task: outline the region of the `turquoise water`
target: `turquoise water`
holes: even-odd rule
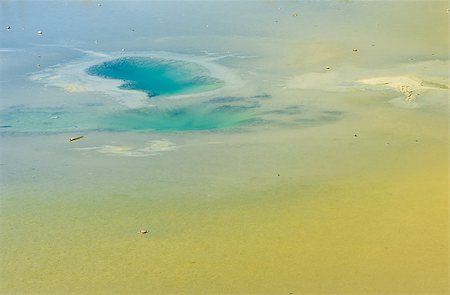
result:
[[[166,95],[187,94],[201,92],[216,89],[222,86],[223,82],[219,79],[210,76],[209,70],[197,64],[189,62],[165,59],[144,57],[125,57],[95,65],[87,69],[88,74],[111,79],[123,80],[125,82],[119,87],[125,89],[143,91],[150,97],[161,95]]]
[[[132,108],[122,107],[118,109],[109,107],[107,101],[91,105],[81,104],[77,106],[56,107],[26,107],[22,105],[10,107],[0,111],[0,133],[46,133],[82,131],[155,131],[168,132],[235,128],[254,121],[255,112],[247,107],[231,106],[227,104],[219,103],[213,98],[210,103],[195,101],[191,98],[189,103],[183,100],[167,101],[163,99],[154,102],[157,106],[150,107]],[[141,91],[147,93],[148,97],[190,94],[216,89],[223,86],[224,82],[217,78],[211,77],[208,69],[192,62],[148,57],[124,57],[100,63],[86,69],[87,74],[109,79],[122,80],[123,84],[119,86],[121,89]]]
[[[109,130],[119,131],[138,130],[173,131],[212,130],[210,129],[226,129],[240,126],[253,121],[251,114],[240,109],[227,110],[217,109],[213,109],[199,105],[188,106],[168,109],[150,108],[133,109],[125,111],[109,114],[102,119],[102,124]]]
[[[341,113],[298,106],[273,107],[264,110],[260,109],[272,96],[264,92],[251,96],[214,96],[215,92],[196,100],[196,93],[216,89],[224,85],[224,81],[212,76],[208,68],[194,62],[162,58],[129,56],[99,62],[95,65],[82,69],[82,73],[103,78],[123,81],[118,88],[144,92],[152,102],[152,106],[133,108],[112,103],[108,96],[109,92],[105,91],[101,97],[97,94],[105,87],[93,85],[92,90],[87,92],[82,102],[75,99],[77,93],[69,92],[71,96],[64,105],[61,100],[56,102],[63,107],[36,107],[20,105],[10,107],[0,110],[0,134],[27,133],[48,133],[102,131],[146,131],[169,132],[224,129],[237,128],[253,125],[314,126],[336,121],[341,117]],[[63,79],[68,74],[63,71],[54,73],[46,80]],[[129,93],[131,101],[133,92],[121,91],[121,100],[126,101]],[[164,96],[192,94],[188,97],[177,99],[168,99]],[[76,77],[68,75],[69,81],[77,81]]]
[[[82,131],[157,131],[162,132],[185,131],[235,128],[256,121],[254,112],[245,108],[232,108],[214,107],[203,104],[194,104],[188,106],[167,108],[153,107],[134,109],[128,109],[111,112],[104,111],[101,107],[91,107],[87,109],[55,109],[35,108],[23,109],[15,107],[0,111],[0,133],[48,133]]]
[[[204,101],[187,103],[182,100],[170,101],[170,105],[159,105],[151,107],[129,108],[123,107],[119,109],[109,107],[101,103],[83,104],[77,107],[50,107],[46,108],[15,106],[0,110],[0,133],[6,134],[23,133],[47,133],[97,131],[145,131],[168,132],[214,130],[259,126],[312,127],[331,123],[342,119],[344,112],[321,109],[307,108],[303,106],[294,106],[262,110],[262,104],[271,99],[271,95],[258,95],[254,96],[237,96],[215,97]]]

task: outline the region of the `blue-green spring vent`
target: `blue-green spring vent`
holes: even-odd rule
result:
[[[173,60],[139,57],[125,57],[95,65],[87,69],[88,74],[111,79],[123,80],[125,82],[119,87],[124,89],[144,91],[149,96],[187,94],[201,92],[216,89],[222,86],[223,82],[216,78],[209,76],[209,71],[205,68],[197,64],[188,62]]]

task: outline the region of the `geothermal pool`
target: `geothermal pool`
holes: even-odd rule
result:
[[[334,1],[0,1],[0,294],[448,294],[448,7],[446,1]]]

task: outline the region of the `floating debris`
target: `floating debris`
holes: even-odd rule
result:
[[[71,142],[82,139],[85,137],[83,136],[79,136],[75,137],[69,138],[69,142]]]
[[[43,31],[37,31],[37,35],[41,36],[42,34],[43,36]]]
[[[148,232],[149,231],[145,229],[141,229],[139,233],[142,234],[147,234]]]
[[[355,48],[354,47],[353,52],[357,52],[358,50],[359,49]]]
[[[10,31],[12,29],[11,26],[7,26],[6,29],[8,31]]]

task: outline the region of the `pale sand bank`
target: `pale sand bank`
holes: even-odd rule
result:
[[[163,139],[159,140],[155,140],[147,142],[142,146],[124,146],[112,145],[94,146],[75,148],[74,149],[79,151],[84,152],[94,151],[102,154],[119,156],[134,157],[143,157],[154,156],[160,154],[161,152],[174,151],[178,148],[173,142]]]
[[[400,92],[404,95],[405,101],[410,102],[416,100],[418,96],[422,94],[422,92],[428,89],[439,90],[444,90],[448,91],[449,88],[448,83],[443,82],[443,84],[425,80],[418,77],[410,76],[388,76],[384,77],[378,77],[358,80],[357,82],[364,84],[384,87],[394,89]]]
[[[308,90],[316,90],[339,93],[348,93],[358,91],[369,91],[374,92],[386,90],[393,90],[400,93],[402,101],[393,98],[392,102],[398,106],[405,107],[407,103],[414,107],[418,106],[417,101],[421,95],[426,95],[426,92],[439,91],[449,91],[449,82],[447,78],[441,77],[434,77],[411,75],[374,76],[369,70],[363,69],[353,72],[348,69],[323,72],[315,72],[307,73],[293,77],[287,80],[284,85],[286,88]],[[362,76],[368,76],[371,78],[358,78],[357,75]],[[399,70],[391,70],[390,73],[395,73]],[[438,103],[445,104],[445,102],[436,102]]]

